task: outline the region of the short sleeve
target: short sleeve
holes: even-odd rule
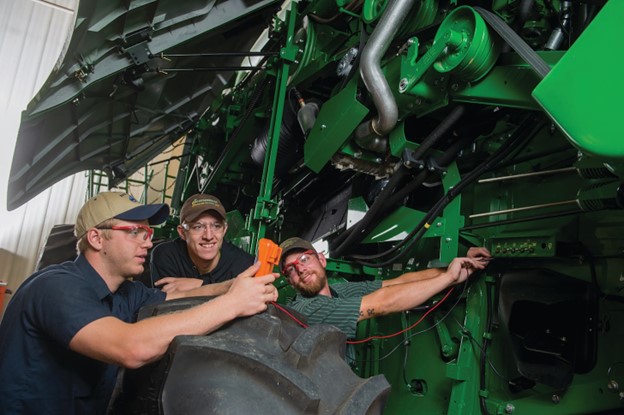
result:
[[[341,296],[351,297],[354,296],[358,296],[362,297],[379,289],[382,287],[382,280],[375,280],[371,281],[351,282],[348,283],[338,284],[331,286],[339,292]]]
[[[344,332],[348,338],[354,338],[356,334],[356,330],[362,298],[361,296],[346,298],[336,298],[319,295],[313,298],[298,300],[296,299],[288,305],[290,307],[306,316],[308,323],[313,324],[330,324],[335,326]]]
[[[135,322],[139,311],[142,307],[153,304],[158,304],[164,302],[166,298],[166,293],[158,289],[150,288],[139,282],[133,281],[125,281],[116,293],[114,309],[125,308],[117,313],[125,322]]]
[[[98,319],[112,315],[109,307],[99,298],[95,289],[83,280],[70,273],[59,271],[47,278],[41,278],[32,283],[42,285],[36,289],[30,290],[33,296],[29,302],[28,311],[29,316],[32,320],[31,324],[60,343],[67,346],[76,333],[88,324]]]

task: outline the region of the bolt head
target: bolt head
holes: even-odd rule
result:
[[[613,392],[617,392],[619,390],[619,386],[618,382],[614,380],[610,380],[607,385],[608,389]]]

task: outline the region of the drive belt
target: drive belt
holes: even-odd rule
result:
[[[551,68],[518,34],[497,15],[480,7],[473,7],[491,27],[495,31],[507,42],[510,46],[535,72],[542,79],[547,75]]]

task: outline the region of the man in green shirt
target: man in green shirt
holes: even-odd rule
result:
[[[467,257],[455,258],[446,269],[435,268],[403,274],[393,279],[370,281],[341,283],[329,285],[325,269],[327,263],[324,254],[318,252],[309,241],[296,237],[285,240],[280,246],[282,250],[280,265],[282,272],[298,293],[288,305],[305,316],[310,324],[324,323],[336,326],[344,332],[349,339],[355,337],[357,324],[359,321],[411,309],[420,305],[433,296],[446,288],[463,282],[476,270],[485,268],[491,256],[486,248],[470,248]]]

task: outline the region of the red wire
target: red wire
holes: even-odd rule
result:
[[[398,332],[393,333],[388,335],[378,336],[371,336],[365,339],[352,341],[347,340],[346,343],[349,344],[359,344],[367,342],[374,339],[385,339],[394,337],[404,333],[412,329],[422,322],[425,318],[444,302],[454,290],[454,286],[448,290],[448,291],[443,298],[432,307],[416,322],[410,326]],[[297,323],[304,328],[308,328],[309,326],[298,319],[291,313],[285,308],[275,302],[270,302],[272,304],[286,314]]]
[[[298,319],[291,313],[288,310],[277,303],[273,301],[269,302],[286,314],[293,320],[298,323],[298,324],[304,328],[308,328],[309,326]]]
[[[381,336],[371,336],[363,340],[347,341],[347,344],[359,344],[367,342],[374,339],[384,339],[391,338],[404,333],[412,329],[422,322],[425,318],[445,301],[455,288],[453,286],[441,300],[428,310],[423,315],[419,320],[410,326],[398,332],[387,335]]]

